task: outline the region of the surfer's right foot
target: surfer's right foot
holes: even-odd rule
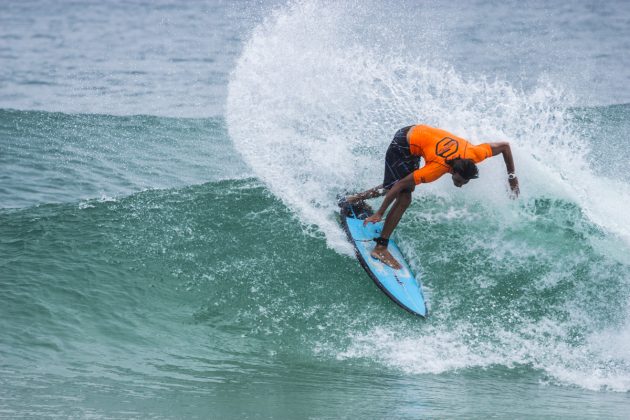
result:
[[[385,246],[377,245],[371,253],[371,256],[376,259],[396,270],[403,268],[398,262],[391,254]]]

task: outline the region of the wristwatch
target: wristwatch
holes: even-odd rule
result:
[[[513,180],[517,178],[515,173],[508,173],[508,178],[509,180]]]

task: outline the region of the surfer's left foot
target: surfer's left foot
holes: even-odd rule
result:
[[[391,254],[385,246],[377,245],[371,253],[371,256],[376,259],[396,270],[403,268],[398,262]]]

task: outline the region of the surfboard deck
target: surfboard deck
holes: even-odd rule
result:
[[[371,207],[364,203],[346,204],[342,206],[340,213],[342,225],[349,239],[354,247],[357,258],[362,266],[377,285],[386,295],[400,306],[411,313],[425,318],[428,313],[420,281],[416,278],[395,242],[390,239],[388,249],[402,266],[400,270],[395,270],[369,255],[376,245],[373,239],[379,237],[383,226],[383,222],[373,223],[363,226],[363,221],[373,213]]]

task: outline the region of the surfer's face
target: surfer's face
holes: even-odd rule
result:
[[[461,187],[469,182],[469,180],[463,177],[458,173],[454,172],[452,175],[453,184],[457,187]]]

